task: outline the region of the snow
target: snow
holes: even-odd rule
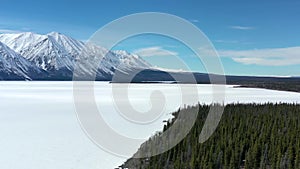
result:
[[[88,138],[81,129],[75,111],[72,94],[72,82],[2,82],[0,84],[0,105],[1,109],[0,114],[0,168],[23,169],[87,169],[111,169],[123,163],[127,159],[114,156],[102,150],[95,145]],[[169,113],[186,103],[181,103],[180,90],[176,84],[130,84],[128,89],[130,101],[133,107],[140,111],[147,111],[151,105],[149,102],[149,97],[152,91],[158,90],[164,94],[167,100],[165,108],[160,118],[153,123],[146,125],[134,124],[122,118],[119,113],[114,107],[112,97],[112,85],[107,82],[95,82],[95,96],[98,107],[104,117],[105,121],[115,130],[128,137],[141,138],[146,139],[157,131],[162,129],[162,121],[170,117]],[[245,88],[233,88],[233,86],[226,86],[226,98],[225,103],[230,103],[234,102],[247,103],[283,102],[292,103],[300,103],[300,93],[277,91],[261,89]],[[212,100],[211,85],[197,85],[199,93],[199,99],[200,103],[211,103]],[[187,104],[194,104],[196,101],[189,100]],[[137,150],[135,149],[127,156],[129,157]],[[136,149],[140,146],[136,144]]]
[[[91,74],[90,70],[93,71],[90,66],[95,66],[90,64],[98,58],[102,58],[106,52],[108,53],[99,66],[101,70],[107,74],[113,75],[113,69],[120,69],[123,71],[129,70],[133,68],[147,68],[151,66],[139,56],[129,53],[125,51],[109,51],[101,46],[97,46],[93,44],[89,43],[86,44],[71,37],[62,34],[57,32],[52,32],[46,35],[42,35],[30,32],[22,32],[24,33],[8,34],[0,34],[0,42],[5,44],[17,53],[32,62],[38,67],[42,69],[47,71],[56,70],[68,70],[72,71],[74,68],[76,60],[81,59],[87,59],[87,63],[84,69],[87,74]],[[98,67],[99,63],[96,63]]]
[[[17,53],[4,44],[0,42],[0,72],[3,73],[15,74],[21,77],[23,77],[23,79],[30,79],[30,75],[33,73],[40,73],[41,71],[30,62],[28,61]]]

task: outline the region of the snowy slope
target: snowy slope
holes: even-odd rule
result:
[[[67,53],[74,57],[75,56],[79,55],[84,45],[84,43],[80,41],[76,40],[72,38],[57,32],[52,32],[48,34],[47,35],[52,37]]]
[[[65,50],[62,46],[58,44],[52,36],[35,34],[30,32],[14,34],[4,34],[0,35],[0,41],[4,43],[8,46],[27,59],[32,62],[37,66],[45,70],[58,70],[62,68],[66,68],[68,70],[72,70],[74,62],[72,58]]]
[[[45,72],[37,67],[33,64],[18,54],[7,46],[0,42],[0,79],[25,79],[30,80],[35,78],[35,76],[39,76],[41,77],[45,76]]]
[[[122,72],[129,72],[133,69],[147,69],[151,67],[152,66],[138,56],[133,54],[131,54],[125,51],[110,51],[102,47],[95,45],[91,43],[87,43],[84,47],[81,54],[79,55],[78,60],[79,60],[85,63],[86,64],[81,64],[80,63],[81,67],[80,71],[84,72],[87,74],[97,71],[99,76],[113,76],[116,69]],[[97,70],[95,69],[91,70],[91,68],[98,68]]]
[[[86,44],[67,36],[56,32],[52,32],[46,35],[42,35],[29,32],[24,33],[10,34],[0,34],[0,41],[5,44],[40,68],[56,76],[63,73],[64,77],[72,77],[72,75],[76,62],[80,60],[83,64],[79,65],[83,74],[92,74],[96,71],[98,76],[107,78],[111,78],[115,70],[117,69],[123,72],[129,71],[134,68],[150,68],[151,65],[138,56],[129,53],[125,51],[110,51],[102,47],[90,43]],[[100,63],[96,62],[100,60],[102,61]],[[103,54],[107,54],[105,58]]]
[[[121,50],[116,50],[111,52],[115,55],[116,61],[119,62],[120,66],[120,69],[126,70],[127,69],[131,69],[132,67],[137,68],[142,68],[140,69],[146,68],[150,68],[151,66],[150,64],[137,55],[135,54],[128,53],[127,51]]]

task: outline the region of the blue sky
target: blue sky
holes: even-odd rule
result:
[[[61,1],[57,0],[47,1],[28,1],[2,0],[0,14],[0,32],[5,33],[17,31],[31,31],[44,34],[53,31],[60,32],[80,40],[86,40],[97,30],[106,24],[122,16],[139,12],[161,12],[173,14],[188,20],[194,24],[206,34],[220,54],[224,69],[226,74],[243,75],[274,75],[285,76],[292,75],[299,76],[300,74],[300,1],[295,0],[287,1],[268,0],[264,1],[259,0],[245,1],[218,1],[214,0],[206,1],[184,1],[178,2],[170,0],[153,0],[149,1],[133,0],[127,1],[123,0],[91,1]],[[195,60],[192,53],[188,48],[172,39],[153,35],[133,37],[124,41],[115,47],[117,49],[123,49],[132,52],[139,52],[148,61],[155,65],[168,68],[181,68],[180,63],[177,63],[173,57],[164,53],[166,52],[181,58],[192,69],[196,71],[205,71],[201,64]],[[149,56],[149,52],[153,52],[153,56]]]

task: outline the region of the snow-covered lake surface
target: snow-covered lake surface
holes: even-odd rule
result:
[[[95,145],[85,134],[82,130],[77,118],[73,98],[73,93],[72,82],[0,82],[0,168],[7,169],[108,169],[116,167],[124,162],[127,158],[117,157],[104,151]],[[145,111],[150,107],[149,98],[151,91],[156,90],[162,91],[165,95],[167,101],[162,116],[152,123],[148,125],[135,124],[123,118],[114,107],[112,96],[112,86],[107,82],[95,82],[95,97],[98,107],[107,123],[116,131],[130,137],[146,139],[157,131],[162,129],[162,121],[170,117],[169,113],[177,109],[184,104],[195,104],[197,100],[186,103],[181,103],[180,89],[174,84],[131,84],[129,90],[129,99],[133,107],[141,111]],[[261,89],[245,88],[235,88],[232,86],[226,86],[226,96],[225,103],[230,103],[234,102],[245,103],[285,102],[290,103],[300,103],[300,93],[277,91]],[[210,85],[197,85],[199,93],[199,102],[209,104],[212,100],[212,91]],[[136,144],[136,149],[140,146]],[[132,155],[128,153],[128,157]]]

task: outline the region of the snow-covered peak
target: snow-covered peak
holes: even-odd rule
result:
[[[72,70],[74,64],[70,55],[69,57],[69,52],[61,45],[56,41],[55,37],[48,35],[43,35],[37,34],[30,32],[24,32],[26,33],[8,34],[4,34],[0,35],[0,41],[4,43],[21,55],[27,59],[32,62],[37,66],[45,70],[53,69],[54,70],[58,70],[62,68]]]
[[[121,50],[113,50],[112,52],[119,55],[129,55],[132,53],[127,52],[129,51]]]
[[[59,45],[63,46],[66,51],[71,55],[74,56],[78,55],[81,51],[84,45],[84,43],[80,41],[74,39],[70,37],[60,33],[56,32],[52,32],[48,34],[46,34],[50,37],[54,38],[54,39]]]
[[[63,35],[59,32],[53,32],[55,31],[49,33],[46,35],[55,36],[59,36]]]
[[[130,65],[134,65],[134,67],[141,68],[146,68],[146,69],[151,67],[151,64],[150,64],[143,59],[139,56],[135,54],[129,53],[128,51],[122,50],[115,50],[111,52],[113,53],[113,54],[117,56],[119,60],[124,61],[121,63],[126,64],[127,62],[128,68]]]
[[[115,70],[120,70],[124,72],[129,71],[135,68],[146,69],[152,66],[136,54],[130,54],[129,52],[121,50],[111,51],[100,46],[90,43],[84,43],[63,34],[56,32],[52,32],[45,35],[42,35],[30,32],[23,32],[25,33],[5,34],[0,34],[0,42],[2,42],[19,54],[33,63],[38,67],[49,72],[51,74],[52,71],[58,71],[70,77],[78,60],[83,61],[80,63],[87,63],[80,66],[88,74],[96,71],[104,76],[112,76]],[[97,66],[99,70],[95,70]]]
[[[23,52],[28,46],[32,46],[37,42],[41,41],[47,38],[47,36],[33,33],[31,32],[22,32],[24,33],[6,34],[0,34],[0,42],[4,43],[5,44],[18,53],[22,54],[22,50]]]

